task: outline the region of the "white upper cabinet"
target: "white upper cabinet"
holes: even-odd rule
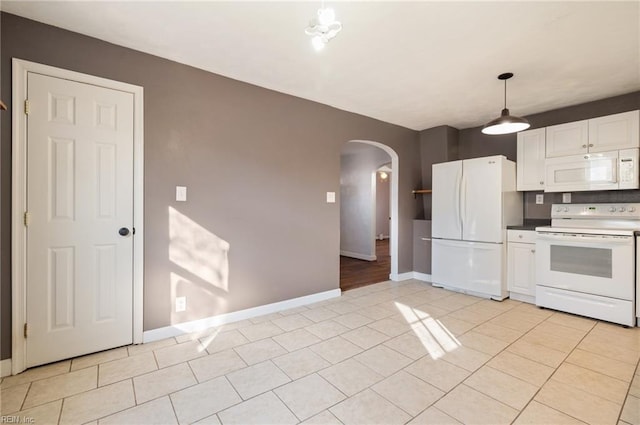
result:
[[[636,110],[597,118],[589,120],[589,152],[600,152],[614,150],[635,148],[640,147],[640,131],[639,127],[640,119],[640,111]]]
[[[533,130],[523,131],[517,134],[517,191],[525,191],[544,190],[545,184],[544,180],[545,172],[545,127]]]
[[[605,116],[592,119],[546,127],[546,157],[548,158],[574,155],[636,148],[640,147],[640,132],[639,128],[640,116],[640,111],[636,110],[628,112]]]
[[[588,152],[589,137],[588,136],[589,125],[588,120],[584,120],[546,127],[546,157],[559,157],[580,154]]]

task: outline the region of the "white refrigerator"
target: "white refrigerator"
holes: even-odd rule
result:
[[[501,300],[508,296],[506,284],[506,226],[511,225],[522,225],[523,206],[521,193],[516,191],[516,164],[502,155],[449,162],[433,165],[432,190],[432,285],[485,297]]]

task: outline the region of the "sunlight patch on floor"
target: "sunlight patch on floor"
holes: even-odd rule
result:
[[[451,352],[462,345],[457,339],[440,321],[433,318],[428,313],[418,309],[413,308],[401,303],[395,302],[396,307],[410,326],[429,354],[434,360],[443,357],[447,352]]]
[[[200,351],[206,350],[215,339],[220,332],[221,329],[216,329],[214,332],[209,335],[205,337],[200,339],[202,349],[201,347],[197,350]]]

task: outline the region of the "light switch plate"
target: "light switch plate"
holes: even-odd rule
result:
[[[565,203],[571,203],[571,193],[563,193],[562,196],[562,202]]]
[[[544,204],[544,194],[536,194],[536,196],[535,203],[539,205]]]
[[[187,188],[183,186],[176,186],[176,201],[186,202],[187,198]]]
[[[336,201],[336,196],[335,192],[327,192],[326,195],[326,202],[329,203],[335,203]]]
[[[186,297],[184,296],[180,296],[182,297],[176,297],[175,302],[176,302],[175,309],[176,312],[182,312],[186,310]]]

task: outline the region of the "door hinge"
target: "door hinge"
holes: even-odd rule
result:
[[[24,113],[27,115],[29,115],[30,111],[30,103],[28,99],[24,101]]]
[[[30,223],[30,213],[27,211],[25,211],[24,214],[24,223],[25,227],[28,227]]]
[[[27,338],[28,336],[28,325],[26,322],[24,325],[24,338]]]

